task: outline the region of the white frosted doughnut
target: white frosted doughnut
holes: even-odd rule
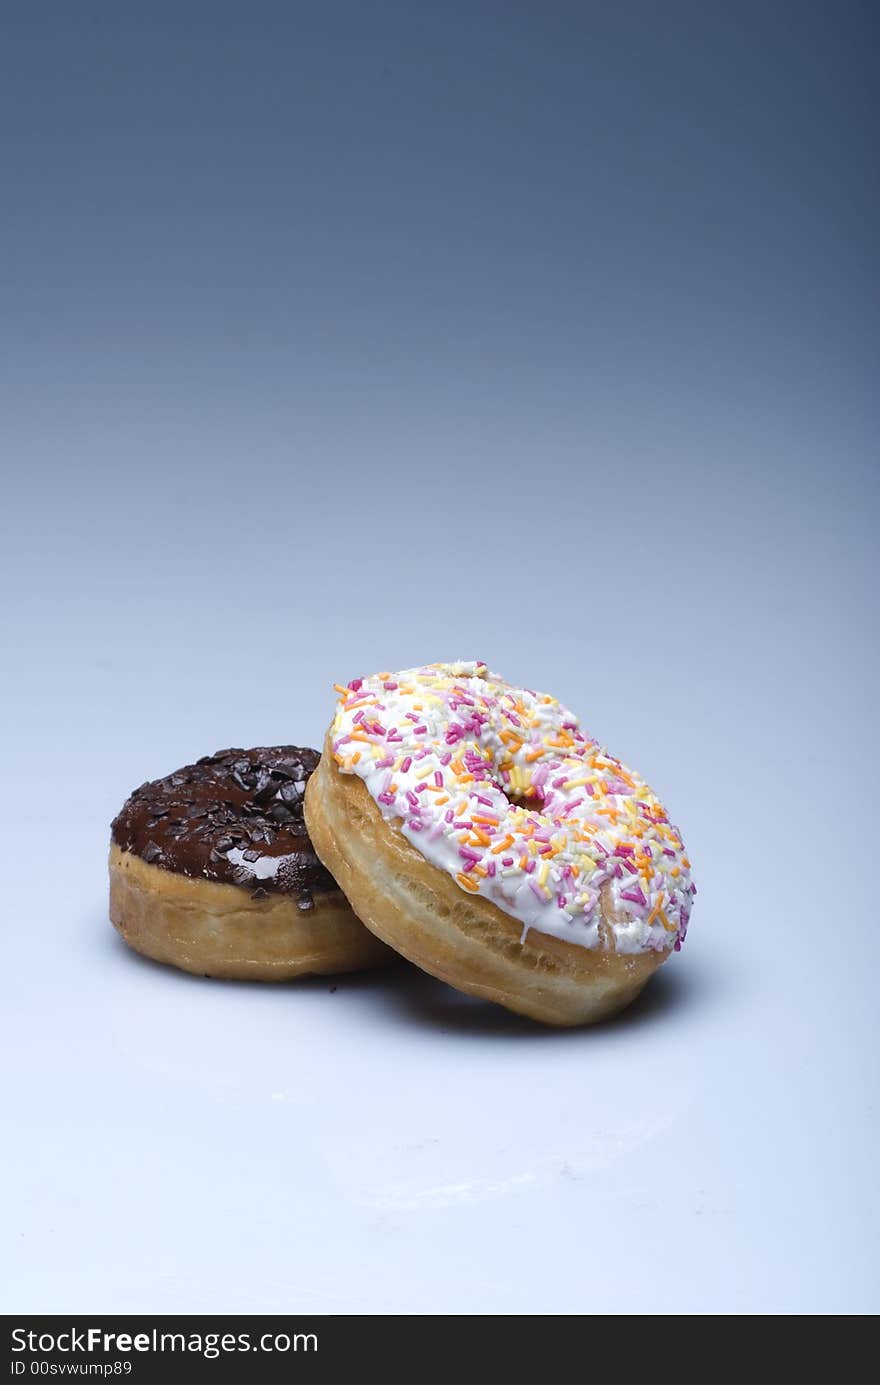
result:
[[[456,880],[462,890],[485,897],[528,929],[588,948],[601,947],[600,925],[606,913],[617,953],[678,949],[684,939],[695,889],[681,838],[656,795],[641,778],[580,729],[576,717],[550,695],[511,686],[479,662],[441,664],[354,680],[342,691],[330,738],[340,772],[360,776],[385,819],[397,819],[402,832],[427,861]],[[600,910],[601,887],[608,886],[614,908]]]
[[[606,1018],[628,1005],[685,936],[694,890],[680,835],[645,782],[581,731],[576,720],[554,697],[510,686],[481,663],[455,663],[380,674],[339,687],[340,701],[317,768],[306,789],[305,814],[312,843],[363,923],[383,941],[425,970],[460,990],[493,1001],[546,1024],[580,1025]]]

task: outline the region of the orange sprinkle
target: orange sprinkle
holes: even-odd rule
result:
[[[662,915],[662,907],[665,897],[664,893],[661,892],[656,903],[650,913],[647,921],[649,924],[654,922],[657,917]]]
[[[478,886],[466,875],[462,873],[457,873],[456,878],[457,882],[466,889],[471,892],[478,892]]]
[[[436,806],[440,806],[449,802],[450,800],[449,795],[445,795],[436,799]]]
[[[501,842],[491,848],[491,854],[499,854],[513,845],[514,837],[508,834]]]

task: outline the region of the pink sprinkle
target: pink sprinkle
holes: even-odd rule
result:
[[[418,800],[415,794],[412,790],[407,790],[406,795],[407,799],[413,807],[418,807]]]
[[[525,872],[530,875],[533,873],[536,868],[536,862],[532,859],[527,862],[525,868]]]
[[[452,757],[451,752],[445,752],[440,758],[440,763],[444,766],[448,766],[451,761]]]
[[[476,801],[483,805],[491,808],[493,805],[491,800],[485,797],[480,795],[476,795]]]
[[[444,777],[440,771],[435,771],[434,778],[435,786],[439,787],[443,787],[444,783]]]
[[[470,872],[474,870],[477,863],[476,861],[466,861],[462,868],[463,872]]]
[[[410,819],[408,823],[410,830],[417,832],[423,830],[423,823],[418,819]]]
[[[385,691],[393,691],[397,690],[399,685],[395,682],[389,682],[385,682],[383,686]]]
[[[663,848],[663,854],[670,858],[674,858],[675,854],[674,850],[667,848]]]
[[[640,886],[636,886],[620,891],[620,898],[637,904],[643,907],[647,906],[647,900]]]
[[[364,716],[364,710],[360,709],[354,716],[352,719],[352,724],[358,724],[363,720]]]
[[[427,789],[427,785],[423,783],[416,788],[415,792],[417,795],[424,793]]]
[[[401,741],[402,737],[396,728],[391,728],[386,735],[386,741]]]
[[[565,909],[567,901],[565,896],[560,893],[557,897],[557,907],[561,910]]]
[[[410,768],[412,764],[412,756],[407,755],[402,763],[401,768],[401,773],[406,773]]]
[[[530,879],[528,882],[529,886],[535,895],[541,902],[545,902],[545,897],[543,892],[539,885],[534,881]]]
[[[470,829],[473,825],[472,821],[468,820],[459,820],[454,822],[455,829]]]
[[[383,792],[378,795],[378,801],[389,806],[394,806],[396,800],[394,795],[387,792]]]
[[[478,852],[469,847],[461,846],[458,853],[462,859],[479,862],[482,858],[481,853]]]
[[[557,789],[562,789],[567,781],[567,776],[561,776],[552,781],[552,786]]]
[[[414,727],[413,734],[427,734],[427,726],[423,724],[418,726]]]
[[[359,691],[362,686],[363,680],[359,678],[352,680],[347,685],[349,689],[355,692]]]
[[[454,818],[454,814],[452,808],[446,811],[444,817],[446,822],[451,824]]]
[[[502,865],[506,867],[513,866],[514,862],[512,857],[507,856],[502,858]]]
[[[496,864],[494,860],[489,862],[486,866],[487,877],[494,877],[496,873]]]

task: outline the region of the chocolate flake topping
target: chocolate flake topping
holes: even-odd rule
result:
[[[253,898],[264,898],[273,891],[293,895],[302,911],[314,908],[314,895],[337,889],[335,882],[319,861],[308,838],[303,815],[303,797],[307,781],[319,761],[318,751],[305,747],[285,746],[222,750],[159,780],[145,783],[133,792],[111,825],[115,844],[162,868],[193,877],[203,877],[248,888]]]

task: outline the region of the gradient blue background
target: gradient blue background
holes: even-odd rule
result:
[[[877,1311],[876,795],[877,355],[876,7],[869,4],[49,4],[5,5],[0,60],[0,428],[4,676],[2,686],[7,1001],[2,1008],[15,1122],[4,1148],[9,1310],[696,1311]],[[409,973],[275,990],[197,983],[128,956],[105,924],[108,820],[132,786],[222,745],[321,740],[337,678],[455,656],[483,658],[509,678],[552,690],[656,785],[685,831],[700,892],[689,941],[629,1020],[590,1033],[546,1035]]]

